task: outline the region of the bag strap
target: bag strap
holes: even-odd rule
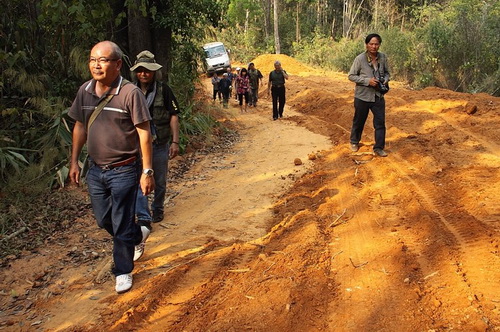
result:
[[[88,132],[91,126],[97,117],[108,103],[109,103],[114,96],[114,94],[109,94],[107,97],[100,102],[94,111],[91,115],[87,126],[87,132]],[[122,79],[122,81],[120,85],[120,88],[129,83],[131,82],[125,79]]]

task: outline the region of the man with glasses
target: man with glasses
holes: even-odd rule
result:
[[[93,78],[81,86],[68,114],[76,121],[73,131],[73,141],[70,172],[70,180],[78,184],[80,171],[78,160],[82,147],[86,143],[90,161],[90,166],[86,177],[93,210],[98,226],[104,229],[113,236],[113,251],[114,265],[113,272],[116,277],[115,289],[119,294],[128,291],[132,286],[132,272],[134,265],[133,259],[135,246],[146,240],[150,233],[149,228],[135,224],[135,203],[139,183],[143,193],[147,195],[154,190],[154,182],[152,166],[152,139],[149,122],[151,119],[144,96],[138,87],[133,84],[128,84],[120,74],[122,63],[122,51],[114,42],[104,41],[95,45],[90,52],[89,69]]]

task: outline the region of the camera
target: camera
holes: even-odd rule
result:
[[[389,86],[388,82],[386,83],[382,83],[386,80],[382,76],[378,78],[378,89],[380,93],[384,94],[388,92],[389,90]]]

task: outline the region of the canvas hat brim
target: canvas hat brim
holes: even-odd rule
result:
[[[156,71],[162,68],[162,65],[158,64],[159,63],[145,62],[139,62],[134,65],[134,66],[130,68],[131,71],[135,71],[137,68],[142,67],[143,67],[151,71]]]

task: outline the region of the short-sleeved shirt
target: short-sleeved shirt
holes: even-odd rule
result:
[[[92,79],[83,84],[79,89],[76,97],[69,111],[69,116],[83,124],[87,133],[87,148],[89,155],[96,164],[105,165],[121,161],[134,156],[138,156],[140,149],[138,133],[135,126],[141,123],[152,120],[143,94],[138,87],[133,84],[121,85],[123,79],[120,75],[113,83],[109,91],[99,98],[95,93],[96,81]],[[114,96],[94,121],[89,131],[87,127],[91,115],[102,99],[106,98],[108,94],[114,94]]]

